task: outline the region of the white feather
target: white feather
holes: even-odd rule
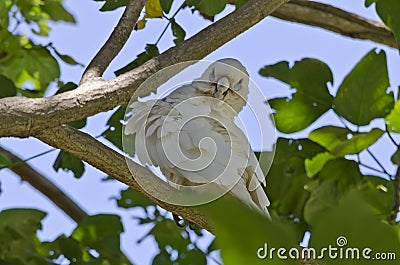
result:
[[[266,185],[264,175],[246,137],[234,122],[234,118],[245,105],[248,92],[248,77],[243,66],[238,61],[231,59],[222,59],[219,64],[213,64],[203,73],[201,78],[197,79],[190,85],[185,85],[178,89],[162,100],[152,100],[145,102],[136,102],[130,105],[132,112],[125,127],[125,134],[136,134],[135,145],[137,155],[141,163],[150,165],[159,166],[163,174],[172,182],[179,185],[186,184],[192,185],[213,182],[225,189],[231,188],[229,192],[253,209],[269,214],[267,208],[269,201],[261,184]],[[215,104],[213,93],[219,97],[221,96],[214,84],[205,83],[212,77],[218,79],[223,78],[226,84],[228,79],[231,88],[220,103]],[[232,71],[229,65],[238,69],[243,72]],[[233,87],[237,91],[233,93]]]

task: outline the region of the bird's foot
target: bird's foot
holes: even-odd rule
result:
[[[175,222],[178,227],[185,227],[185,220],[177,215],[172,213],[173,218]],[[191,230],[195,230],[195,224],[189,221],[188,220],[189,227]]]

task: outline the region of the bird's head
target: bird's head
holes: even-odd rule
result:
[[[249,77],[245,68],[237,59],[227,58],[216,61],[207,68],[200,78],[194,81],[194,85],[197,83],[203,92],[209,93],[216,98],[223,101],[234,109],[237,113],[241,111],[246,104],[249,91]]]

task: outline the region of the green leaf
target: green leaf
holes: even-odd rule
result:
[[[175,45],[177,45],[185,39],[186,33],[182,27],[177,23],[176,23],[175,19],[171,19],[170,21],[171,23],[171,27],[173,34],[174,38],[175,37],[174,41]]]
[[[100,253],[106,257],[114,257],[119,255],[120,251],[120,234],[124,231],[121,222],[120,217],[116,215],[106,214],[100,214],[98,215],[90,216],[84,219],[73,232],[71,236],[74,239],[80,242],[85,246],[96,250]]]
[[[57,61],[50,53],[47,49],[41,46],[37,46],[25,52],[25,59],[24,61],[27,72],[32,76],[36,78],[37,77],[41,85],[40,89],[46,89],[49,83],[53,81],[60,76],[60,71],[59,66]]]
[[[122,120],[123,122],[126,109],[126,105],[122,105],[113,114],[107,122],[108,128],[104,131],[102,135],[109,141],[121,150],[123,149],[122,141],[123,137],[122,133],[123,133]],[[135,135],[128,135],[124,137],[125,145],[130,147],[129,150],[123,150],[133,156],[134,156],[135,152]]]
[[[145,5],[145,17],[148,18],[161,18],[162,16],[162,8],[159,0],[147,0],[146,4]]]
[[[395,153],[392,155],[391,160],[393,163],[398,165],[399,167],[400,165],[400,149],[397,149]]]
[[[145,49],[146,51],[138,55],[136,59],[127,65],[114,72],[116,76],[120,75],[133,69],[143,64],[152,58],[158,55],[159,55],[159,51],[156,45],[152,44],[147,44]]]
[[[71,56],[67,55],[61,54],[56,50],[54,48],[54,51],[61,60],[66,63],[70,65],[78,65],[83,66],[83,64],[76,62]]]
[[[333,126],[326,126],[319,128],[310,133],[309,138],[313,141],[323,146],[334,155],[339,157],[344,156],[350,154],[356,154],[364,150],[373,144],[381,137],[384,132],[377,128],[373,128],[370,132],[360,133],[352,133],[349,129]]]
[[[7,29],[9,25],[9,12],[12,5],[6,1],[0,1],[0,29]]]
[[[347,160],[343,158],[338,158],[328,161],[321,171],[319,175],[319,180],[321,181],[334,180],[338,194],[341,195],[345,194],[348,190],[359,185],[361,183],[363,176],[360,172],[358,164],[354,161],[350,160]]]
[[[306,159],[305,162],[305,167],[306,173],[308,177],[312,177],[318,173],[324,166],[327,162],[335,158],[335,156],[328,152],[324,152],[318,154],[312,158],[310,159]]]
[[[12,163],[10,159],[5,155],[1,153],[0,154],[0,169],[5,168],[6,168],[12,165]]]
[[[117,199],[117,203],[118,207],[127,208],[136,207],[140,207],[155,206],[155,203],[143,195],[136,191],[131,188],[127,188],[126,190],[121,191],[119,199]]]
[[[74,260],[76,264],[83,264],[82,260],[83,258],[83,254],[84,250],[78,241],[72,238],[62,235],[52,242],[46,242],[42,243],[39,250],[41,255],[45,257],[49,257],[50,259],[54,260],[65,257],[71,261]]]
[[[309,134],[308,138],[313,141],[323,146],[328,150],[330,151],[337,146],[348,139],[348,135],[352,133],[351,131],[345,128],[333,126],[325,126],[316,129]]]
[[[399,100],[395,103],[394,107],[388,116],[386,116],[385,120],[389,131],[392,132],[400,133],[400,100]]]
[[[319,213],[333,207],[337,202],[338,199],[348,193],[348,191],[361,185],[363,175],[362,177],[357,163],[353,161],[342,158],[337,158],[328,161],[320,171],[318,180],[312,183],[312,185],[307,185],[307,190],[311,192],[310,198],[305,205],[304,210],[304,215],[305,219],[309,224],[313,224],[318,221],[318,217]]]
[[[317,181],[311,185],[306,185],[306,189],[311,192],[310,197],[305,204],[304,209],[304,218],[307,223],[313,225],[318,221],[318,213],[319,213],[334,206],[337,201],[337,189],[336,184],[334,179],[330,179],[332,180],[325,181],[317,185],[318,181]]]
[[[219,13],[223,11],[227,3],[227,0],[186,0],[185,2],[188,6],[192,6],[202,14],[213,17],[214,16]]]
[[[15,96],[17,93],[17,89],[13,81],[5,76],[0,74],[0,98]]]
[[[362,195],[355,191],[342,198],[336,206],[322,213],[318,217],[318,221],[314,223],[311,229],[311,237],[309,246],[315,248],[319,251],[330,246],[334,248],[340,248],[334,253],[339,254],[342,248],[344,254],[350,248],[358,248],[361,260],[365,260],[362,256],[362,252],[364,248],[371,248],[370,256],[372,260],[376,253],[395,253],[398,257],[400,246],[398,234],[396,227],[390,225],[386,222],[383,222],[373,209],[365,202]],[[338,259],[334,259],[325,253],[324,258],[320,260],[325,264],[338,264]],[[342,264],[357,264],[354,259],[350,259],[342,258],[339,263]],[[385,260],[384,264],[397,264],[398,261]],[[343,245],[336,243],[340,237],[347,243]],[[360,264],[372,264],[377,262],[369,261],[361,261]]]
[[[56,93],[56,95],[59,94],[76,89],[78,86],[78,85],[72,82],[69,82],[65,84],[61,82],[59,82],[59,87]]]
[[[310,159],[319,153],[326,151],[323,147],[307,139],[294,140],[279,138],[277,141],[275,156],[271,168],[266,177],[267,184],[266,191],[272,203],[270,207],[272,209],[276,209],[279,215],[286,216],[289,218],[298,218],[302,219],[303,208],[305,203],[309,196],[309,193],[303,187],[313,180],[306,176],[305,165],[305,160]],[[260,160],[261,165],[264,163]]]
[[[53,169],[57,172],[59,169],[63,169],[65,171],[72,171],[74,175],[76,178],[80,178],[83,174],[85,169],[84,164],[81,159],[80,159],[73,155],[69,153],[64,151],[60,151],[53,165]]]
[[[120,7],[126,6],[128,2],[128,0],[95,0],[93,1],[99,2],[103,2],[105,1],[104,5],[100,8],[100,11],[111,11],[116,9]]]
[[[389,217],[392,211],[393,200],[394,188],[393,182],[380,177],[372,176],[365,176],[363,185],[360,187],[360,191],[361,191],[364,199],[376,210],[378,215],[383,215]]]
[[[380,129],[376,128],[373,128],[370,132],[364,133],[358,133],[356,134],[351,138],[343,142],[335,147],[331,152],[333,154],[337,156],[344,156],[350,154],[356,154],[366,149],[373,144],[381,137],[384,132]]]
[[[60,0],[49,0],[44,2],[44,5],[41,6],[41,9],[48,14],[49,14],[51,20],[56,21],[62,21],[66,22],[75,23],[75,19],[74,18],[62,5]]]
[[[170,264],[171,262],[171,261],[168,256],[164,253],[162,253],[162,252],[158,254],[153,258],[152,265],[163,265]]]
[[[241,6],[247,2],[249,1],[247,0],[235,0],[228,2],[231,3],[233,2],[235,4],[236,8],[240,7]]]
[[[398,15],[400,12],[400,2],[397,0],[365,0],[365,6],[367,7],[373,3],[374,1],[376,4],[376,10],[378,14],[382,20],[392,31],[397,41],[398,46],[400,49],[400,19]]]
[[[169,13],[172,5],[173,0],[160,0],[160,4],[162,8],[163,11],[167,14]]]
[[[46,215],[45,213],[35,209],[8,209],[0,212],[0,252],[1,254],[0,263],[9,264],[36,264],[41,265],[48,264],[48,261],[38,255],[36,249],[38,241],[39,241],[36,235],[37,230],[42,229],[41,222]]]
[[[259,264],[298,264],[298,262],[292,259],[278,259],[275,255],[272,259],[269,255],[263,259],[265,244],[267,244],[267,254],[269,254],[269,249],[274,248],[286,247],[288,249],[297,245],[297,241],[294,226],[281,221],[273,221],[251,210],[250,208],[236,200],[226,198],[222,198],[202,207],[207,214],[210,222],[214,224],[217,245],[221,248],[221,254],[224,264],[235,265],[250,264],[254,265]],[[260,254],[261,258],[258,257],[257,252]]]
[[[286,133],[291,133],[299,131],[307,127],[317,119],[324,113],[331,108],[333,99],[329,92],[327,85],[328,82],[332,83],[333,79],[331,71],[325,63],[315,59],[306,58],[300,61],[296,62],[291,69],[288,62],[281,62],[274,65],[266,66],[259,71],[260,75],[267,77],[272,77],[288,84],[292,87],[296,89],[291,98],[277,98],[269,100],[269,104],[277,112],[274,114],[275,124],[280,131]]]
[[[346,77],[340,86],[334,101],[334,109],[336,113],[354,124],[359,126],[368,125],[373,119],[385,117],[393,108],[394,100],[392,91],[388,95],[386,91],[389,85],[388,73],[386,59],[386,54],[382,49],[378,54],[372,49],[354,68]]]

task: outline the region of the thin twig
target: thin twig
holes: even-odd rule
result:
[[[390,176],[390,175],[386,170],[384,167],[379,161],[376,157],[369,149],[368,147],[366,150],[368,153],[379,166],[386,175]]]
[[[47,178],[34,169],[16,155],[0,146],[0,152],[8,158],[12,162],[13,166],[9,167],[9,169],[19,176],[24,181],[28,182],[30,185],[43,194],[72,219],[78,223],[89,215],[75,202],[59,188]]]
[[[145,4],[146,0],[129,0],[123,13],[117,25],[105,43],[89,64],[85,70],[82,76],[80,83],[81,84],[99,77],[101,77],[104,72],[113,59],[117,56],[129,38],[130,35],[134,28],[135,23],[136,23]]]
[[[394,178],[394,199],[393,203],[392,212],[390,216],[390,220],[392,223],[396,223],[397,221],[397,217],[400,210],[400,166],[398,166],[396,174]]]
[[[157,45],[163,36],[166,32],[171,23],[171,19],[174,19],[177,14],[186,6],[186,5],[185,1],[176,11],[171,17],[172,18],[166,18],[168,19],[168,23],[167,24],[163,30],[155,43],[155,45]]]
[[[358,166],[359,165],[363,167],[367,168],[378,173],[384,174],[387,175],[384,171],[380,170],[366,164],[361,163],[363,162],[358,162]]]
[[[388,128],[387,124],[385,124],[385,130],[389,138],[394,145],[399,148],[400,146],[400,144],[395,141]]]

